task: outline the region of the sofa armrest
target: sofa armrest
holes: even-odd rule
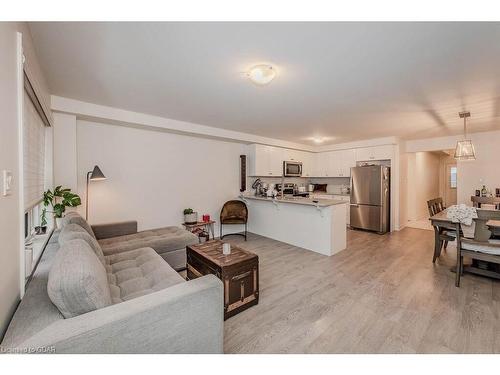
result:
[[[114,237],[137,233],[137,221],[125,221],[123,222],[119,222],[103,224],[91,225],[92,229],[95,235],[97,240]]]
[[[50,348],[49,352],[62,353],[223,353],[223,286],[221,281],[211,274],[203,277],[173,286],[154,293],[113,305],[72,318],[59,320],[42,330],[19,346],[28,353],[34,348]]]

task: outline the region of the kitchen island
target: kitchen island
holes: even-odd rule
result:
[[[249,213],[248,218],[248,228],[250,232],[329,256],[346,249],[346,201],[323,199],[314,200],[307,198],[295,197],[276,199],[251,195],[241,195],[240,199],[247,204]]]

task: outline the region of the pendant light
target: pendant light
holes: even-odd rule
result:
[[[457,142],[456,148],[454,156],[455,159],[464,161],[467,160],[474,160],[476,159],[474,146],[471,140],[467,138],[466,119],[471,116],[469,111],[459,112],[459,117],[464,119],[464,140],[458,141]]]

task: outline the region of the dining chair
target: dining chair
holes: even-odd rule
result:
[[[443,201],[444,200],[440,197],[433,199],[427,201],[428,210],[430,216],[433,216],[440,212],[444,210],[445,208]]]
[[[456,279],[455,286],[460,287],[460,279],[463,272],[463,257],[466,256],[475,260],[493,263],[500,264],[500,240],[491,239],[492,233],[486,224],[490,220],[500,220],[500,210],[491,210],[477,209],[478,218],[474,219],[475,222],[474,239],[462,238],[457,242],[457,252]],[[499,278],[500,274],[496,272],[486,269],[482,269],[476,268],[474,273],[478,273],[484,276]]]
[[[220,239],[222,240],[225,236],[230,235],[242,235],[247,241],[247,233],[248,211],[246,204],[242,201],[238,200],[230,200],[224,204],[220,214]],[[234,233],[223,235],[223,224],[245,224],[245,229],[244,234],[238,233]]]
[[[431,217],[437,214],[442,211],[446,208],[441,197],[440,197],[427,201],[428,210]],[[439,235],[439,240],[443,242],[443,246],[446,251],[449,242],[454,241],[456,236],[454,231],[442,231]],[[433,264],[436,260],[436,253],[433,258]],[[437,227],[436,230],[440,230]]]

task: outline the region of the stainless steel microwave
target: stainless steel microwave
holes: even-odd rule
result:
[[[301,177],[302,175],[302,163],[297,161],[284,161],[283,164],[283,170],[284,176],[289,177]]]

